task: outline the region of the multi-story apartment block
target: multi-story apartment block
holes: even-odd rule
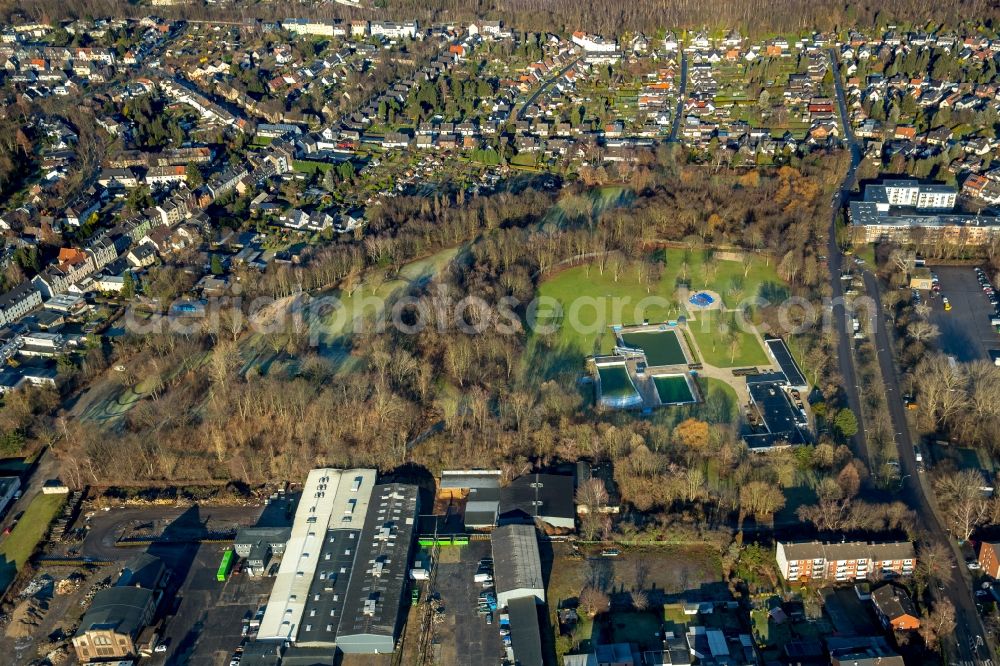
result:
[[[1000,218],[990,215],[967,214],[953,211],[957,198],[957,190],[949,186],[921,184],[914,180],[888,180],[879,185],[866,185],[863,201],[850,202],[849,211],[853,243],[867,243],[887,240],[902,243],[938,243],[981,245],[1000,235]]]
[[[0,296],[0,326],[5,326],[11,324],[42,304],[42,296],[38,288],[29,281],[25,281],[4,294]]]
[[[933,209],[950,210],[955,206],[957,195],[957,190],[951,186],[931,184],[921,184],[915,180],[903,179],[905,180],[888,180],[879,185],[870,185],[866,187],[865,200],[892,206],[911,206],[920,209]]]
[[[781,574],[788,581],[827,580],[842,581],[897,576],[910,576],[913,572],[916,561],[914,546],[909,542],[872,543],[864,542],[848,542],[830,544],[814,542],[777,543],[776,560]]]

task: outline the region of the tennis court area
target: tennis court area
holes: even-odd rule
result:
[[[657,366],[687,364],[688,362],[675,329],[621,333],[620,337],[625,346],[642,349],[645,354],[649,366]]]
[[[685,375],[659,375],[653,377],[655,387],[661,403],[666,405],[671,404],[681,404],[695,402],[695,398]]]

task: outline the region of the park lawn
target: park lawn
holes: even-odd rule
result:
[[[736,329],[738,342],[734,355],[726,336],[719,331],[720,312],[716,311],[707,311],[699,314],[699,320],[689,322],[689,330],[697,345],[704,363],[718,367],[737,367],[761,365],[768,365],[770,361],[754,334],[747,331],[740,330],[734,325],[735,317],[726,313],[727,324],[731,330]]]
[[[351,294],[339,290],[334,294],[339,301],[339,307],[322,318],[318,323],[310,321],[310,325],[318,325],[314,332],[320,345],[330,345],[346,333],[350,333],[355,320],[377,315],[385,308],[386,302],[395,292],[407,286],[438,274],[459,252],[462,247],[456,246],[404,265],[393,279],[382,279],[377,269],[368,273],[361,285]]]
[[[66,499],[66,495],[38,493],[33,499],[12,532],[0,542],[0,590],[5,590],[19,571],[29,559],[48,530],[50,524],[61,509]]]
[[[760,295],[772,299],[787,292],[784,282],[777,276],[773,262],[767,263],[763,257],[755,257],[747,272],[740,261],[717,261],[713,270],[706,273],[705,264],[706,253],[699,250],[667,249],[662,254],[664,262],[660,280],[649,289],[633,266],[628,266],[619,272],[617,281],[609,261],[602,274],[596,262],[567,269],[542,282],[539,288],[539,296],[553,298],[561,304],[562,316],[556,317],[552,307],[541,304],[538,310],[538,324],[560,323],[558,345],[567,351],[574,351],[584,355],[610,352],[614,344],[614,336],[606,328],[613,324],[622,325],[642,323],[643,319],[658,322],[676,318],[681,313],[677,286],[679,282],[689,282],[691,290],[709,289],[720,294],[727,309],[735,307],[743,300]],[[744,340],[742,356],[755,360],[764,354],[757,342]],[[725,367],[733,363],[714,363],[703,350],[702,355],[705,362]],[[615,199],[615,192],[610,192],[601,199]],[[655,297],[657,301],[641,303],[649,297]],[[577,326],[569,326],[567,321],[575,321]],[[750,363],[765,363],[766,359]]]
[[[636,307],[648,296],[662,296],[659,292],[663,284],[655,285],[651,294],[639,280],[636,271],[630,267],[621,272],[616,282],[613,270],[606,266],[602,274],[597,264],[569,268],[543,283],[539,287],[539,297],[553,299],[561,305],[561,311],[540,301],[537,316],[539,325],[558,325],[559,347],[583,356],[593,354],[609,353],[615,345],[614,334],[607,328],[612,324],[627,324],[642,323],[644,318],[654,321],[662,321],[677,315],[677,308],[668,309],[657,303],[647,308]]]
[[[697,382],[701,391],[704,402],[695,406],[694,411],[695,416],[710,423],[733,423],[739,418],[740,414],[739,398],[735,389],[725,381],[720,379],[703,377],[697,377]]]
[[[761,256],[755,256],[747,271],[741,261],[716,261],[714,273],[706,274],[705,265],[705,252],[696,250],[692,251],[673,249],[667,251],[667,265],[664,277],[675,281],[682,272],[686,273],[691,283],[691,290],[707,289],[717,292],[722,297],[725,308],[735,308],[745,299],[751,299],[766,292],[784,292],[787,284],[777,275],[775,263]]]

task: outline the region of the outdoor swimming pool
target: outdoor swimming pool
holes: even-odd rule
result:
[[[601,391],[601,401],[608,405],[618,407],[627,407],[641,403],[641,397],[633,383],[624,364],[619,365],[604,365],[597,368],[600,379]]]
[[[675,365],[688,363],[683,350],[676,331],[672,329],[665,330],[653,330],[624,333],[620,335],[622,342],[629,347],[642,349],[645,353],[648,366]]]
[[[695,398],[689,385],[686,375],[658,375],[653,378],[657,393],[661,403],[666,405],[673,404],[682,404],[695,402]]]

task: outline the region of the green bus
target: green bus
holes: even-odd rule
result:
[[[227,549],[224,553],[221,562],[217,571],[217,580],[223,582],[226,580],[233,567],[235,556],[235,552],[231,549]]]

